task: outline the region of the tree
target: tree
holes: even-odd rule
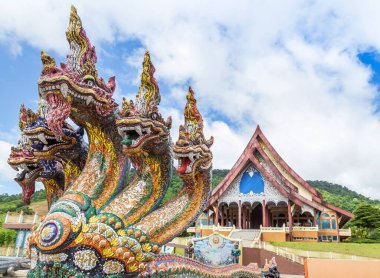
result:
[[[355,217],[350,222],[350,226],[354,227],[354,231],[356,236],[360,238],[368,238],[372,233],[376,231],[376,229],[380,229],[380,209],[367,204],[363,204],[358,207],[354,212]]]

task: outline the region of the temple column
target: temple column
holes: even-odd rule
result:
[[[209,210],[207,210],[207,224],[209,227],[210,223],[210,217]]]
[[[230,209],[231,208],[227,207],[226,212],[226,226],[228,226],[229,219],[229,215]]]
[[[288,213],[289,229],[289,235],[291,241],[292,239],[292,231],[293,223],[292,216],[291,207],[290,200],[288,200]]]
[[[245,210],[244,206],[242,206],[242,213],[243,219],[242,228],[245,229],[246,229],[246,208]]]
[[[264,199],[262,202],[262,226],[265,227],[267,226],[266,221],[267,216],[266,203]]]
[[[222,204],[221,209],[221,225],[219,226],[224,226],[224,204]]]
[[[219,218],[218,220],[219,216],[219,204],[217,204],[215,211],[216,216],[215,217],[215,224],[213,225],[217,226],[218,224]]]
[[[313,224],[316,228],[317,226],[317,219],[316,214],[316,210],[314,207],[313,211],[313,215],[314,219]]]
[[[251,223],[251,210],[249,207],[247,212],[248,214],[248,226],[250,230],[252,228]]]
[[[241,206],[241,202],[239,199],[238,210],[238,228],[241,229],[242,229],[242,224],[241,213],[242,215]]]

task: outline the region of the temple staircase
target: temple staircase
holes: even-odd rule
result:
[[[238,239],[242,240],[242,246],[245,247],[251,247],[253,243],[258,242],[260,241],[261,233],[260,229],[240,229],[238,230],[234,230],[230,233],[229,237],[234,239]]]

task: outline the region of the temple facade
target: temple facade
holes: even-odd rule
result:
[[[280,156],[272,146],[258,126],[246,148],[230,171],[217,187],[213,190],[205,212],[207,216],[206,224],[222,227],[232,227],[243,230],[251,230],[260,236],[260,240],[269,241],[339,241],[351,234],[349,229],[342,229],[343,225],[351,218],[353,214],[324,201],[320,193],[299,176]]]

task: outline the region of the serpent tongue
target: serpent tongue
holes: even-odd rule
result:
[[[183,174],[187,172],[186,171],[187,167],[190,163],[191,162],[189,158],[183,157],[185,158],[181,158],[182,160],[182,164],[178,167],[177,171],[179,174]]]

